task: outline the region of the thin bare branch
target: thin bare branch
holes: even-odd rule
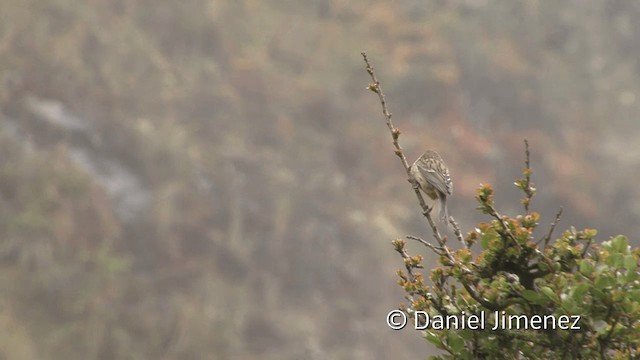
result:
[[[554,230],[558,223],[560,218],[563,211],[563,210],[562,206],[560,208],[556,215],[554,220],[551,225],[548,233],[545,237],[538,241],[537,244],[538,244],[543,241],[544,241],[544,248],[546,248],[549,243]]]
[[[366,67],[366,72],[370,75],[372,82],[367,87],[367,89],[377,94],[381,105],[384,118],[393,140],[393,145],[395,149],[395,154],[400,158],[408,178],[408,181],[412,184],[420,206],[423,210],[423,214],[428,220],[431,225],[433,222],[430,215],[431,208],[427,206],[417,184],[411,175],[410,170],[410,166],[402,149],[399,144],[399,137],[401,133],[399,129],[394,126],[392,120],[392,115],[389,111],[386,103],[385,96],[382,90],[380,83],[377,78],[374,71],[374,67],[371,65],[365,52],[360,53],[362,54]],[[438,233],[438,243],[441,239]],[[433,236],[437,236],[435,232]]]
[[[593,242],[593,239],[589,239],[589,240],[585,246],[581,254],[581,258],[584,258]]]
[[[461,231],[458,224],[452,216],[449,216],[449,221],[452,226],[453,230],[457,240],[466,247],[469,248],[468,244],[465,242]]]
[[[530,165],[530,154],[528,141],[525,138],[524,142],[525,146],[525,162],[524,179],[520,179],[515,182],[516,186],[522,190],[523,190],[525,194],[525,198],[520,201],[524,206],[526,214],[530,214],[530,208],[531,200],[534,195],[536,190],[534,185],[531,181],[531,177],[532,171]]]
[[[367,71],[373,82],[366,88],[374,92],[378,95],[382,108],[386,123],[392,135],[396,155],[400,157],[407,173],[407,175],[410,175],[409,165],[403,153],[398,141],[400,133],[400,130],[393,125],[392,119],[392,115],[389,111],[386,104],[385,96],[375,74],[373,66],[369,62],[366,53],[361,53],[366,64]]]
[[[525,177],[527,185],[531,184],[530,183],[531,170],[530,163],[530,154],[528,140],[524,138],[525,150],[525,166],[526,172]],[[525,191],[530,198],[533,194],[532,195],[531,190],[528,185],[525,189]],[[527,214],[529,213],[528,204],[526,207]]]
[[[421,238],[409,235],[407,235],[406,238],[412,240],[419,242],[432,250],[438,255],[445,255],[444,249],[440,246],[436,246]]]

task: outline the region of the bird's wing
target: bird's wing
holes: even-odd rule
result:
[[[444,194],[451,194],[452,192],[450,178],[449,180],[447,174],[444,175],[448,178],[444,178],[438,171],[428,169],[420,164],[416,164],[419,171],[422,176],[433,186],[439,191]]]

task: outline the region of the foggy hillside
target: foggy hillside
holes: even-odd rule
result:
[[[455,185],[449,210],[466,232],[485,219],[475,209],[474,192],[481,183],[491,183],[496,191],[496,203],[509,215],[518,208],[520,195],[513,184],[524,164],[523,139],[529,139],[537,194],[532,205],[547,226],[561,205],[565,210],[558,228],[598,228],[600,241],[621,233],[633,238],[640,230],[640,190],[634,183],[640,169],[640,6],[634,1],[509,2],[490,0],[303,1],[205,0],[162,2],[147,0],[86,1],[0,0],[0,359],[423,359],[433,350],[416,331],[391,331],[385,324],[386,314],[404,301],[394,273],[403,265],[389,242],[409,234],[429,234],[412,191],[397,160],[375,95],[365,89],[369,81],[359,52],[366,51],[375,66],[410,162],[427,148],[435,149],[446,159]]]

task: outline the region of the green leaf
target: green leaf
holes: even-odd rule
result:
[[[530,290],[526,289],[528,290],[523,290],[521,294],[524,299],[534,304],[542,304],[546,302],[546,298],[537,292]]]
[[[594,269],[594,267],[590,260],[583,260],[581,261],[580,262],[580,273],[581,273],[586,276],[587,276],[593,273]]]
[[[440,349],[443,349],[443,344],[441,338],[436,333],[429,331],[427,331],[425,337],[427,341],[428,341]]]
[[[624,258],[624,268],[629,271],[633,271],[636,269],[637,265],[637,260],[635,256],[633,255],[626,255]]]
[[[481,234],[480,243],[481,247],[484,249],[489,249],[490,247],[491,241],[495,239],[497,237],[497,233],[493,229],[489,229],[489,230]]]
[[[604,301],[602,300],[608,297],[607,292],[607,294],[598,288],[594,286],[592,289],[591,293],[594,299],[594,302],[600,301]]]
[[[611,266],[615,268],[620,268],[623,266],[624,260],[624,256],[620,253],[613,253],[609,258],[608,256],[606,263]]]
[[[480,239],[480,244],[482,249],[487,250],[489,246],[489,240],[487,236],[486,235],[482,235]]]
[[[474,336],[474,331],[467,329],[463,329],[465,330],[460,330],[459,335],[465,340],[472,340]]]
[[[557,295],[554,292],[550,287],[545,286],[540,289],[543,294],[548,298],[556,302],[558,301]]]
[[[586,283],[581,283],[577,285],[576,285],[574,289],[572,291],[572,296],[575,300],[579,302],[583,300],[584,296],[589,289],[590,285]]]
[[[617,236],[611,240],[612,249],[620,253],[626,253],[628,245],[628,240],[625,236],[621,235]]]
[[[633,301],[637,303],[640,303],[640,289],[636,289],[628,293],[628,298]]]
[[[461,354],[465,349],[465,344],[463,338],[459,336],[456,332],[452,331],[449,331],[447,341],[449,346],[454,354]]]
[[[595,287],[598,289],[602,290],[606,288],[611,287],[615,285],[615,279],[611,276],[607,274],[602,274],[596,278],[595,283]]]

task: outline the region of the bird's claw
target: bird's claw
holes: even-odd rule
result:
[[[419,183],[413,178],[409,178],[407,181],[411,184],[414,190],[418,190],[419,188]]]

